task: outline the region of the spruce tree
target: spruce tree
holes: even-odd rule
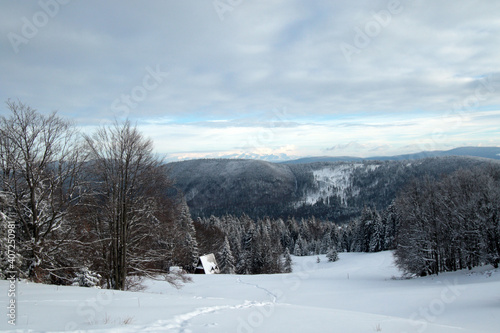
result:
[[[292,260],[290,255],[290,251],[286,247],[284,255],[283,270],[284,273],[291,273],[292,271]]]
[[[338,255],[337,251],[335,247],[331,247],[327,254],[328,262],[334,262],[338,260]]]
[[[372,232],[369,245],[369,252],[378,252],[383,250],[384,244],[384,233],[385,235],[384,225],[382,224],[382,220],[379,214],[375,212],[375,214],[372,226]]]
[[[181,206],[181,210],[177,222],[177,233],[176,237],[183,240],[183,242],[177,246],[176,256],[177,256],[176,260],[187,272],[194,272],[195,267],[199,258],[198,243],[196,237],[196,232],[189,208],[184,201]]]
[[[221,252],[220,250],[219,258],[218,262],[221,270],[221,273],[226,274],[234,274],[235,272],[235,260],[232,253],[228,238],[225,236],[224,242]]]
[[[256,231],[252,220],[248,225],[248,229],[246,233],[243,238],[242,245],[242,250],[238,259],[237,268],[237,274],[254,274],[255,270],[254,264],[255,248],[255,243]]]

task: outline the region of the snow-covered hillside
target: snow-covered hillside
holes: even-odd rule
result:
[[[340,203],[346,207],[347,203],[348,189],[351,195],[356,196],[360,190],[352,188],[352,176],[355,169],[364,168],[366,173],[377,169],[380,165],[365,165],[361,163],[350,163],[348,164],[337,164],[312,171],[314,180],[313,185],[306,192],[303,199],[297,204],[302,204],[304,203],[312,205],[321,200],[325,202],[329,206],[329,198],[334,197],[340,199]]]
[[[319,264],[314,257],[294,257],[294,274],[244,276],[230,275],[196,275],[191,282],[178,291],[164,282],[148,281],[145,292],[123,292],[73,287],[61,287],[19,282],[17,286],[17,327],[9,326],[6,315],[0,322],[0,330],[45,331],[140,332],[379,332],[475,332],[498,332],[498,319],[500,315],[500,272],[488,266],[471,271],[465,271],[407,280],[396,279],[400,274],[393,264],[392,254],[387,252],[369,254],[365,253],[340,254],[340,261],[330,264],[323,255]],[[7,281],[0,281],[4,296],[0,298],[0,307],[7,308]]]
[[[313,216],[321,220],[328,220],[342,223],[360,215],[364,207],[368,205],[380,211],[386,209],[404,187],[414,179],[420,179],[426,175],[437,178],[454,172],[459,169],[471,169],[488,164],[487,160],[462,157],[445,157],[411,161],[384,161],[324,162],[297,164],[278,164],[261,161],[249,160],[193,160],[168,164],[169,176],[175,179],[175,188],[184,195],[194,218],[200,217],[219,216],[228,214],[239,216],[245,214],[255,219],[266,217],[285,219],[292,216],[298,219]]]
[[[352,185],[351,178],[353,169],[363,164],[354,164],[352,165],[339,165],[335,167],[326,167],[319,170],[314,170],[313,174],[315,186],[307,191],[303,200],[303,202],[311,205],[317,203],[320,199],[327,201],[330,197],[335,196],[340,198],[342,204],[345,205],[346,201],[346,190]]]

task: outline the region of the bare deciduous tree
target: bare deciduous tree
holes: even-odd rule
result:
[[[41,114],[21,102],[13,102],[9,100],[6,104],[11,113],[9,117],[1,117],[0,122],[0,146],[1,192],[13,202],[8,212],[15,217],[17,227],[18,249],[22,254],[24,266],[19,268],[34,280],[44,280],[48,273],[53,273],[59,268],[54,266],[56,254],[70,226],[66,219],[70,207],[77,196],[78,177],[82,159],[77,148],[77,133],[70,123],[62,119],[54,112],[47,116]]]
[[[497,268],[500,262],[500,209],[499,200],[500,168],[494,164],[488,167],[469,170],[459,170],[437,182],[429,179],[413,183],[395,200],[395,206],[401,219],[397,234],[397,248],[395,252],[396,264],[407,273],[424,275],[475,267],[488,262]]]
[[[165,194],[171,183],[166,174],[162,161],[154,155],[152,141],[144,136],[128,122],[98,129],[92,136],[84,136],[89,156],[89,165],[92,170],[92,191],[88,193],[91,213],[86,219],[94,221],[92,226],[102,246],[106,280],[110,288],[126,290],[127,275],[153,276],[161,271],[161,262],[166,260],[166,250],[162,246],[162,238],[165,234],[168,223],[174,214],[172,204],[167,201]]]

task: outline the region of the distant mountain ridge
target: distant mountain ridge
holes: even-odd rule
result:
[[[263,154],[247,152],[240,152],[227,154],[219,153],[212,153],[193,159],[246,159],[259,160],[276,163],[291,164],[319,162],[336,162],[345,161],[350,162],[368,160],[396,160],[419,159],[428,157],[451,156],[468,156],[495,159],[500,159],[500,147],[462,147],[449,150],[427,151],[409,154],[405,154],[390,156],[373,156],[364,158],[353,156],[308,156],[304,157],[291,155],[284,153]],[[188,155],[182,155],[176,156],[175,154],[166,158],[166,162],[174,162],[192,160]]]
[[[460,147],[454,149],[443,151],[424,151],[419,153],[390,156],[376,156],[364,158],[349,156],[332,157],[328,156],[310,157],[306,157],[293,160],[290,160],[279,162],[285,164],[295,164],[319,162],[334,162],[345,161],[350,162],[367,160],[376,161],[374,160],[383,161],[415,160],[431,157],[456,156],[463,156],[487,158],[500,160],[500,147]]]

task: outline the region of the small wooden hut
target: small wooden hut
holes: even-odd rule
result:
[[[205,255],[199,257],[197,265],[195,270],[195,274],[219,274],[220,272],[219,268],[216,261],[215,257],[213,253]]]

